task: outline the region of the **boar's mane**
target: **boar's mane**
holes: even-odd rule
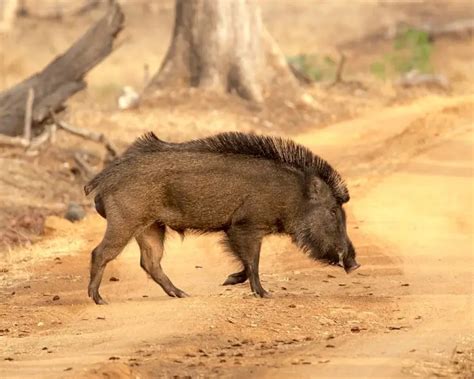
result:
[[[219,154],[236,154],[271,160],[317,176],[327,183],[337,201],[341,204],[349,202],[349,192],[340,174],[323,159],[312,153],[309,149],[290,140],[281,138],[236,132],[228,132],[209,137],[182,143],[171,143],[163,141],[156,136],[152,131],[138,138],[125,152],[123,156],[130,156],[138,152],[149,153],[160,151],[180,150],[186,151],[209,152]]]

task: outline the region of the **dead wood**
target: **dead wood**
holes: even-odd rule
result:
[[[30,141],[31,139],[31,133],[32,115],[33,109],[34,95],[34,91],[31,87],[28,91],[28,93],[25,112],[25,117],[24,130],[23,137],[26,141]]]
[[[34,92],[34,98],[32,116],[32,128],[42,126],[48,118],[51,110],[58,112],[65,108],[64,102],[71,96],[86,87],[84,79],[85,74],[112,52],[114,40],[123,26],[124,16],[118,4],[114,3],[109,9],[106,15],[93,26],[63,54],[55,58],[45,69],[13,87],[0,93],[0,133],[12,136],[19,136],[24,131],[25,105],[30,87]]]
[[[449,82],[447,78],[443,75],[439,74],[421,73],[416,70],[413,70],[401,76],[401,78],[395,83],[403,87],[429,86],[439,87],[444,90],[449,90]]]
[[[344,67],[346,60],[346,56],[342,53],[340,53],[340,59],[338,64],[334,81],[328,86],[331,87],[339,83],[343,82],[342,75]]]
[[[35,150],[47,142],[50,138],[52,134],[51,129],[51,125],[47,125],[41,134],[36,137],[32,139],[28,139],[23,136],[21,137],[14,137],[2,135],[0,133],[0,146],[21,147],[25,147],[29,151]]]
[[[389,29],[381,29],[362,38],[357,40],[353,40],[342,43],[338,47],[342,49],[347,48],[353,48],[358,45],[363,44],[372,43],[385,40],[392,40],[398,36],[409,28],[426,32],[431,40],[444,37],[450,37],[459,38],[472,35],[474,32],[474,19],[461,19],[463,20],[458,20],[442,25],[412,25],[403,23]]]
[[[118,155],[118,151],[109,139],[102,133],[90,131],[83,129],[70,125],[63,121],[57,119],[55,115],[51,113],[52,118],[57,127],[77,136],[99,143],[103,144],[107,150],[108,154],[114,159]]]

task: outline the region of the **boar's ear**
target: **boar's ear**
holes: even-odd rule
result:
[[[309,200],[320,200],[324,195],[326,191],[325,190],[325,185],[321,179],[316,177],[316,176],[310,174],[306,174],[305,176],[306,186],[306,193]]]

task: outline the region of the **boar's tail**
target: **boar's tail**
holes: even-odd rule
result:
[[[111,185],[117,178],[117,172],[120,171],[119,166],[137,154],[161,151],[167,150],[180,145],[178,144],[166,142],[160,139],[152,132],[148,132],[134,141],[124,152],[121,156],[117,158],[113,161],[91,180],[84,186],[84,191],[86,196],[94,192],[100,193],[103,190]]]
[[[101,196],[100,195],[96,195],[94,199],[95,206],[97,213],[105,219],[106,219],[106,215],[104,203]]]
[[[84,192],[86,196],[87,196],[93,192],[95,191],[99,184],[101,177],[101,176],[102,175],[98,174],[90,181],[84,186]]]

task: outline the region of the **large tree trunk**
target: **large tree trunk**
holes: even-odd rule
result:
[[[285,84],[295,85],[295,81],[282,53],[263,25],[259,7],[255,0],[176,0],[175,22],[172,40],[168,51],[159,71],[152,79],[146,90],[145,94],[152,94],[154,90],[169,87],[191,86],[215,90],[221,92],[229,92],[235,90],[241,97],[257,102],[261,102],[272,85]]]
[[[21,135],[23,131],[28,93],[33,93],[32,118],[32,127],[36,127],[42,124],[49,116],[51,111],[61,111],[64,107],[64,102],[72,95],[86,87],[84,75],[113,51],[114,39],[123,27],[124,16],[118,4],[114,4],[105,16],[92,27],[63,54],[59,56],[42,71],[34,75],[10,89],[0,93],[0,133],[12,136]]]

